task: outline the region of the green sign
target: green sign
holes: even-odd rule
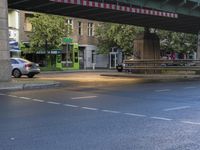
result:
[[[64,43],[72,43],[73,39],[68,37],[64,37],[63,40]]]

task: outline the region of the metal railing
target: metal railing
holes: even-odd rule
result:
[[[165,60],[159,59],[161,60],[143,59],[145,60],[125,60],[124,63],[124,69],[127,70],[166,70],[183,71],[200,71],[200,60],[193,60],[189,59],[185,60],[181,59],[177,60]]]

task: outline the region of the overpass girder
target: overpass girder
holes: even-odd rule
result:
[[[140,7],[144,7],[156,9],[158,10],[171,12],[180,14],[185,15],[200,17],[200,9],[196,9],[199,5],[200,1],[198,0],[150,0],[148,1],[148,5],[146,5],[146,0],[117,0],[122,3],[126,3],[128,5],[134,5]]]

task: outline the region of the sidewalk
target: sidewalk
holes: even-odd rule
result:
[[[153,82],[156,81],[162,81],[160,82],[167,81],[165,82],[172,81],[183,81],[194,80],[198,80],[200,79],[200,75],[186,74],[185,73],[179,74],[137,74],[122,72],[118,72],[115,70],[70,70],[66,71],[53,71],[43,72],[40,74],[48,75],[46,79],[41,77],[29,80],[29,79],[24,78],[23,80],[19,80],[14,78],[9,82],[0,82],[0,91],[5,90],[17,90],[45,88],[49,88],[61,86],[61,84],[64,80],[63,79],[67,80],[64,82],[79,81],[90,82],[92,81],[97,82],[95,81],[103,82],[107,81],[105,82],[117,81],[121,80],[121,82],[125,82],[126,79],[131,78],[144,79],[144,80]],[[82,77],[85,75],[80,73],[90,73],[92,74],[87,74],[88,75],[86,78]],[[74,73],[73,75],[67,74],[69,75],[62,74],[64,73]],[[97,72],[97,76],[92,75],[96,72]],[[60,74],[59,73],[62,75],[61,77],[56,75]],[[51,76],[52,73],[52,77],[48,78],[49,74]],[[103,77],[105,78],[101,78],[101,76]],[[90,79],[93,78],[95,79]]]

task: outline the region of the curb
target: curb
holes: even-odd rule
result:
[[[59,82],[56,82],[52,83],[40,83],[34,84],[30,83],[32,84],[26,83],[19,83],[13,84],[12,82],[12,84],[7,86],[5,85],[2,87],[0,87],[0,91],[3,90],[7,90],[5,91],[10,90],[19,90],[34,89],[39,89],[46,88],[59,87],[61,84]]]
[[[87,72],[85,73],[90,72],[116,72],[116,70],[101,70],[95,69],[97,70],[73,70],[59,71],[43,71],[39,73],[42,74],[50,74],[65,73],[76,73]]]
[[[112,74],[113,73],[109,74],[100,74],[101,76],[114,77],[119,77],[134,78],[140,78],[152,80],[183,80],[200,79],[200,75],[167,75],[157,74],[153,75],[152,73],[152,75],[138,74],[119,74],[121,73],[117,74],[118,73]]]

